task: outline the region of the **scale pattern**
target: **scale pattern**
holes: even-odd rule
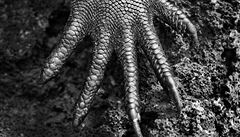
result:
[[[178,111],[181,112],[181,106],[182,106],[176,84],[171,73],[171,69],[168,63],[153,24],[153,17],[156,16],[160,19],[160,21],[172,27],[176,31],[180,33],[184,33],[186,32],[191,35],[196,46],[198,44],[197,32],[194,26],[184,14],[175,6],[165,0],[72,0],[70,16],[58,45],[51,54],[47,60],[42,72],[41,78],[44,83],[57,74],[66,60],[81,40],[87,35],[91,35],[95,42],[93,57],[89,72],[83,91],[76,103],[74,120],[73,122],[74,126],[84,125],[83,122],[87,114],[95,95],[97,93],[104,75],[104,72],[107,64],[113,52],[115,52],[120,60],[124,71],[125,83],[126,99],[128,103],[128,107],[129,115],[132,120],[135,131],[138,137],[142,137],[139,123],[140,121],[140,112],[138,86],[138,73],[136,53],[136,42],[140,43],[141,47],[144,51],[152,65],[158,80],[164,88],[165,91],[169,93],[176,104]]]

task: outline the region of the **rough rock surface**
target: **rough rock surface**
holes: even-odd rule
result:
[[[71,126],[73,104],[83,85],[91,56],[92,45],[89,38],[86,39],[68,61],[59,76],[43,86],[38,85],[36,79],[39,74],[39,69],[59,38],[59,34],[62,30],[69,13],[69,0],[46,1],[42,0],[0,0],[0,86],[0,137],[47,137],[51,136],[60,137],[64,136],[73,137],[126,137],[135,136],[125,109],[123,87],[123,79],[119,63],[114,57],[108,67],[100,94],[97,96],[90,113],[86,120],[87,127],[80,132],[75,132]],[[185,0],[170,0],[184,10],[199,31],[200,47],[192,47],[187,36],[180,36],[172,32],[171,28],[165,28],[165,33],[159,34],[165,50],[172,65],[175,77],[178,82],[184,110],[180,116],[176,116],[175,109],[155,77],[146,60],[140,59],[140,94],[142,106],[142,119],[141,126],[144,136],[148,137],[175,136],[204,136],[208,137],[229,136],[240,136],[240,40],[240,0],[234,0],[230,2],[224,0],[201,0],[197,1]],[[162,27],[162,24],[156,24],[156,27]]]

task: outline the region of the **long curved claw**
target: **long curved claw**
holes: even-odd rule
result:
[[[105,69],[106,69],[106,66],[110,58],[113,49],[109,44],[109,40],[110,34],[106,32],[102,32],[99,37],[99,40],[97,41],[98,45],[95,45],[94,49],[94,53],[93,58],[89,72],[89,75],[85,84],[84,89],[82,93],[79,97],[78,101],[76,102],[74,119],[73,124],[73,126],[77,127],[77,126],[81,125],[87,114],[93,99],[97,92],[99,88],[101,82],[103,78]]]
[[[134,120],[133,123],[134,128],[137,135],[137,137],[143,137],[143,135],[142,135],[140,126],[138,120]]]
[[[168,89],[168,91],[173,95],[171,95],[176,104],[177,108],[177,111],[180,115],[182,108],[182,104],[180,98],[179,93],[175,84],[175,82],[172,76],[168,76],[166,77],[165,78],[165,82],[164,80],[163,84],[166,84]]]
[[[152,5],[154,8],[156,12],[155,14],[165,23],[172,27],[175,31],[182,33],[184,33],[186,32],[190,34],[194,43],[195,47],[199,45],[199,42],[196,28],[195,27],[182,11],[180,10],[175,6],[166,0],[152,0]]]
[[[131,28],[128,28],[123,31],[124,39],[123,46],[121,47],[120,48],[118,55],[122,64],[124,71],[125,83],[126,99],[128,103],[128,105],[129,115],[133,122],[133,126],[136,133],[138,137],[142,137],[142,135],[140,127],[138,122],[140,122],[140,114],[139,103],[138,84],[138,77],[137,66],[136,51],[134,43],[134,39],[133,34],[131,31]]]
[[[142,19],[142,24],[143,28],[142,32],[145,37],[145,45],[142,46],[147,56],[153,67],[158,80],[159,80],[164,89],[168,91],[172,97],[174,101],[175,102],[179,113],[181,112],[182,105],[180,99],[176,84],[171,73],[171,69],[168,63],[161,45],[157,36],[156,35],[155,29],[150,26],[147,20]]]
[[[81,41],[84,37],[87,31],[86,29],[86,25],[87,25],[84,19],[85,18],[84,16],[80,16],[78,11],[74,11],[74,9],[71,13],[71,14],[65,27],[63,34],[59,43],[55,49],[53,51],[48,58],[44,67],[43,68],[40,78],[39,82],[43,83],[47,83],[46,82],[57,74],[68,57],[69,57],[73,50],[77,45],[77,43]]]

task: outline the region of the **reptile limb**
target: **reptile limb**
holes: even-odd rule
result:
[[[178,111],[180,114],[182,105],[175,81],[171,72],[171,68],[168,62],[156,33],[153,22],[153,17],[156,16],[161,20],[159,21],[166,23],[179,33],[188,33],[192,36],[195,46],[199,44],[197,36],[197,32],[195,27],[185,15],[177,7],[165,0],[72,0],[70,17],[65,27],[63,34],[59,43],[47,60],[42,72],[42,81],[46,81],[55,76],[59,71],[76,46],[81,46],[77,44],[87,35],[89,35],[95,40],[94,52],[93,57],[86,82],[82,92],[77,101],[76,101],[73,125],[77,126],[81,125],[87,114],[93,100],[101,84],[107,64],[113,52],[117,53],[117,56],[121,63],[124,70],[126,99],[128,103],[128,107],[129,115],[132,121],[135,132],[138,137],[142,137],[140,125],[140,102],[138,90],[138,72],[137,61],[136,42],[140,43],[141,47],[144,51],[151,63],[158,80],[161,84],[166,92],[168,92],[175,103]]]

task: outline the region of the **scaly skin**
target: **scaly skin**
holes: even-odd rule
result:
[[[136,53],[136,42],[141,43],[141,48],[145,51],[158,79],[164,88],[175,101],[179,114],[182,106],[177,88],[170,70],[171,69],[168,63],[161,45],[156,33],[153,23],[153,17],[156,16],[163,22],[167,24],[180,33],[188,32],[197,46],[198,44],[197,32],[194,26],[184,14],[173,5],[165,0],[81,0],[72,0],[70,17],[66,25],[61,39],[58,45],[49,57],[42,72],[42,81],[46,81],[55,76],[71,53],[78,44],[87,35],[91,35],[95,41],[94,53],[92,62],[86,82],[82,93],[76,103],[75,109],[74,126],[77,126],[81,124],[86,116],[93,100],[99,88],[104,75],[104,71],[113,51],[115,51],[122,64],[125,78],[125,84],[126,98],[128,102],[129,115],[132,120],[135,131],[138,137],[143,137],[139,125],[140,119],[139,97],[138,88],[138,73]]]

